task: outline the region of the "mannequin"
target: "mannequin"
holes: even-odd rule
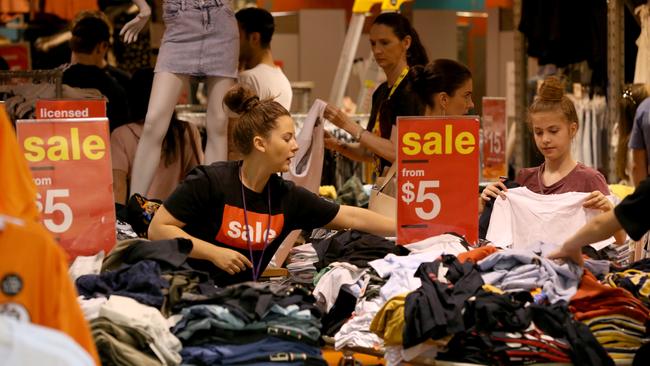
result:
[[[130,190],[131,194],[138,193],[146,193],[152,181],[157,165],[160,160],[161,146],[175,107],[183,87],[191,76],[206,76],[208,89],[207,132],[208,139],[205,154],[205,164],[227,159],[227,117],[222,104],[223,96],[234,83],[237,76],[237,62],[239,50],[237,23],[228,1],[218,0],[165,0],[163,4],[166,27],[156,66],[153,86],[143,131],[136,153]],[[135,41],[148,20],[151,10],[145,0],[132,0],[139,7],[139,14],[132,20],[126,24],[120,33],[126,43]]]

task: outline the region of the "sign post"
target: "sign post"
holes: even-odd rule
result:
[[[112,188],[112,175],[109,143],[108,122],[106,118],[90,119],[18,120],[16,126],[18,142],[28,163],[38,190],[37,203],[44,225],[66,251],[71,260],[80,255],[93,255],[102,250],[109,252],[115,244],[115,213]]]
[[[484,97],[482,100],[483,113],[482,124],[483,139],[482,148],[483,156],[481,169],[482,175],[482,180],[491,182],[498,180],[500,176],[507,176],[506,147],[506,98]]]
[[[398,117],[397,186],[397,244],[406,244],[448,232],[454,232],[465,237],[469,243],[478,243],[478,171],[479,149],[479,121],[477,117]]]

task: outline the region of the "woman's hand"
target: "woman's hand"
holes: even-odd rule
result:
[[[325,148],[326,148],[333,151],[339,151],[341,147],[341,143],[336,137],[332,136],[329,132],[325,131],[324,132],[324,144]]]
[[[346,120],[345,114],[335,107],[328,103],[323,113],[323,117],[338,127],[344,129]]]
[[[137,41],[138,35],[147,23],[148,20],[151,14],[151,10],[145,3],[144,6],[138,3],[140,11],[137,16],[126,24],[124,26],[120,32],[120,35],[125,43],[131,43]]]
[[[248,258],[235,250],[217,247],[215,246],[210,257],[213,264],[231,275],[244,271],[248,268],[252,268],[252,264]]]
[[[587,197],[583,204],[583,208],[598,209],[602,211],[605,212],[612,210],[614,206],[611,202],[602,192],[598,191],[593,191]]]
[[[573,262],[578,265],[583,266],[584,262],[580,247],[576,249],[567,248],[567,246],[565,245],[560,248],[560,249],[549,254],[548,257],[550,259],[562,259],[569,260]]]

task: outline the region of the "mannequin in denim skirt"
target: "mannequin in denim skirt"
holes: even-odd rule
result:
[[[208,138],[205,153],[205,164],[227,159],[227,116],[222,104],[223,96],[234,83],[237,76],[237,66],[239,50],[239,38],[237,22],[228,0],[163,0],[163,19],[166,26],[156,65],[152,91],[141,138],[135,155],[132,179],[130,189],[131,194],[138,193],[145,194],[151,183],[160,158],[162,142],[183,87],[190,76],[205,76],[208,88],[207,131]],[[145,0],[132,0],[139,7],[139,14],[123,27],[121,34],[126,44],[135,41],[150,17],[151,9]]]

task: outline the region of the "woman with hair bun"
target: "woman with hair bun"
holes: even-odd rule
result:
[[[464,65],[456,61],[448,59],[438,59],[424,66],[421,65],[415,66],[411,69],[411,82],[412,90],[417,94],[425,108],[424,115],[430,116],[463,115],[467,114],[474,106],[472,99],[472,92],[473,92],[471,71]]]
[[[537,167],[525,168],[520,171],[516,178],[516,183],[527,188],[531,191],[538,194],[557,194],[569,192],[582,192],[589,193],[583,204],[584,208],[598,209],[604,212],[612,210],[614,206],[606,196],[610,194],[609,188],[603,175],[596,170],[574,160],[571,153],[571,143],[579,129],[578,118],[574,104],[564,93],[564,86],[557,77],[551,76],[545,79],[528,111],[528,122],[532,130],[536,146],[544,157],[544,163]],[[486,202],[493,198],[500,197],[505,200],[508,189],[502,181],[498,181],[486,186],[481,195],[479,212],[483,210]],[[616,237],[618,243],[623,243],[625,234],[620,232]]]
[[[288,111],[278,103],[270,99],[261,100],[247,88],[237,85],[224,96],[224,104],[240,116],[233,130],[233,141],[244,158],[240,161],[219,162],[195,168],[158,210],[149,228],[149,238],[155,240],[181,237],[190,239],[193,244],[189,262],[196,269],[207,271],[212,274],[216,284],[221,286],[252,280],[257,280],[288,233],[296,229],[309,230],[320,227],[335,229],[352,228],[382,236],[395,235],[395,221],[365,209],[336,204],[321,198],[307,190],[281,178],[276,172],[286,172],[298,148],[295,137],[294,123]]]

